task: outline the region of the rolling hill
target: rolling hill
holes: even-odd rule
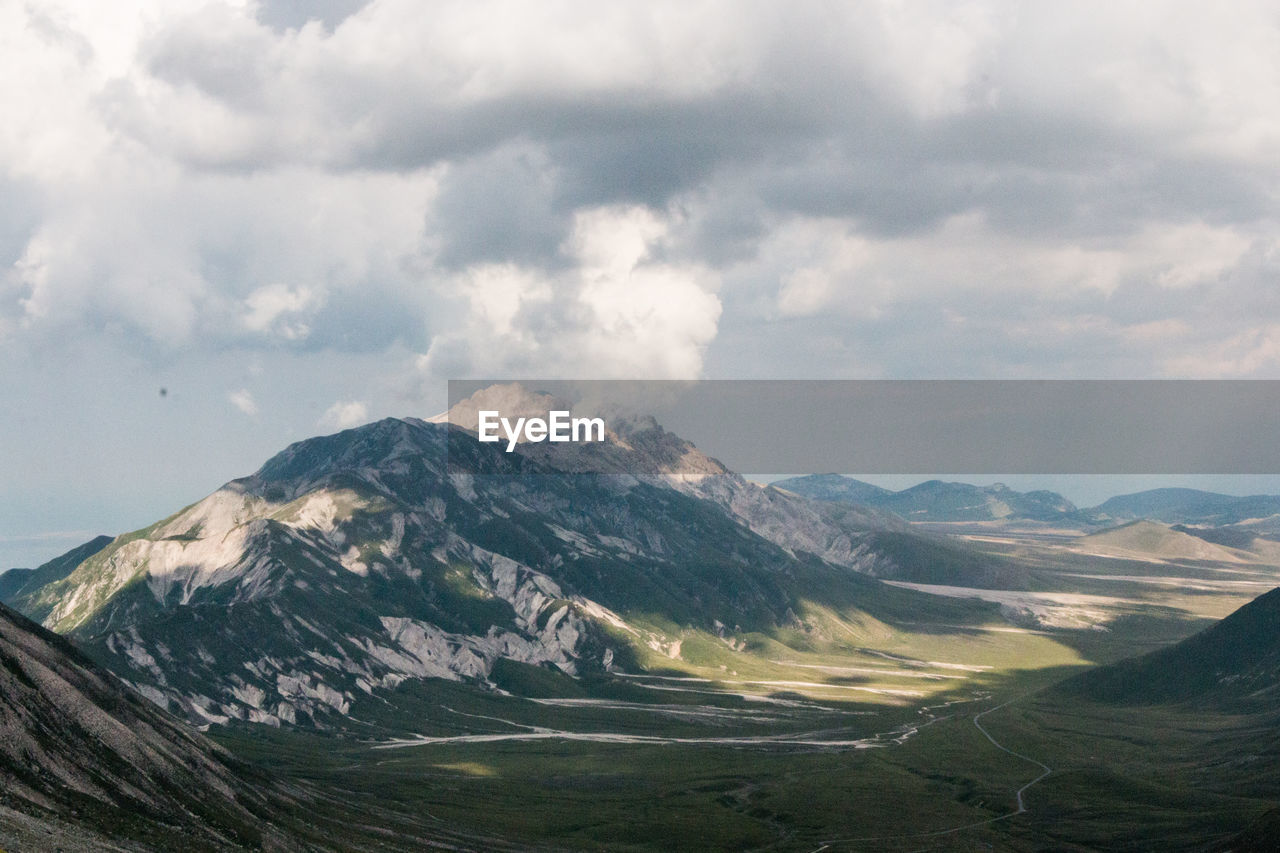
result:
[[[1231,562],[1239,562],[1250,559],[1252,555],[1237,548],[1213,542],[1186,529],[1178,529],[1154,521],[1137,520],[1075,539],[1075,548],[1087,553],[1120,556],[1156,557],[1160,559]]]

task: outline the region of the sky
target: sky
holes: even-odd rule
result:
[[[443,408],[447,377],[699,378],[1280,378],[1280,7],[1270,2],[961,2],[541,2],[346,0],[237,2],[0,0],[0,467],[0,566],[34,564],[101,532],[118,533],[148,524],[255,468],[289,442],[387,416],[430,416]]]

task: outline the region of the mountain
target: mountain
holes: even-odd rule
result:
[[[790,478],[773,482],[773,486],[814,500],[861,504],[868,504],[893,494],[892,490],[842,475],[831,473]]]
[[[966,564],[988,576],[992,565],[950,542],[909,533],[901,521],[867,509],[815,502],[746,481],[649,420],[621,424],[608,442],[558,460],[540,455],[539,444],[511,454],[453,424],[389,419],[292,445],[253,474],[142,530],[118,538],[66,576],[37,588],[25,587],[15,601],[26,614],[75,639],[89,654],[159,704],[203,725],[238,720],[269,724],[344,725],[361,704],[389,701],[404,681],[437,678],[494,686],[494,667],[502,659],[579,676],[651,665],[679,656],[681,631],[694,630],[716,642],[728,631],[771,635],[826,608],[874,608],[885,589],[867,575],[929,581],[938,565],[951,583]],[[877,536],[899,536],[892,549],[878,546]]]
[[[1059,494],[1044,490],[1017,492],[1002,484],[977,486],[965,483],[931,480],[901,491],[895,492],[840,475],[826,474],[777,481],[775,486],[816,500],[860,504],[896,514],[910,521],[951,522],[970,522],[1000,520],[1023,520],[1052,521],[1067,520],[1077,512],[1076,506]]]
[[[1245,710],[1274,710],[1280,682],[1280,587],[1250,602],[1199,634],[1156,652],[1083,673],[1064,683],[1061,689],[1099,700],[1137,704],[1195,701]]]
[[[129,841],[128,849],[286,849],[281,835],[272,828],[271,817],[281,800],[261,774],[246,767],[221,748],[127,689],[65,641],[0,604],[0,844],[9,849],[53,849],[45,845],[55,840],[66,849],[120,849],[113,845]]]
[[[1262,495],[1240,497],[1186,488],[1162,488],[1112,497],[1088,512],[1118,521],[1142,518],[1171,523],[1220,526],[1270,518],[1280,514],[1280,496]]]
[[[986,486],[931,480],[875,501],[874,506],[894,512],[911,521],[976,521],[1018,519],[1050,521],[1057,520],[1076,511],[1074,504],[1054,492],[1041,490],[1024,493],[1015,491],[1000,483]]]
[[[775,488],[762,488],[746,480],[686,440],[665,430],[651,416],[619,416],[611,418],[604,442],[579,444],[520,443],[518,454],[561,473],[610,475],[676,491],[712,502],[763,537],[789,551],[810,553],[837,564],[873,573],[872,558],[858,543],[869,530],[907,530],[901,518],[868,507],[809,501]],[[515,383],[490,385],[431,421],[475,432],[480,408],[500,410],[512,417],[546,416],[551,409],[571,409],[571,403],[540,392],[532,392]],[[458,458],[449,461],[454,474],[461,468]],[[889,564],[880,564],[879,571],[893,571]]]
[[[14,569],[0,576],[0,602],[11,604],[21,595],[23,589],[29,587],[33,590],[63,578],[74,570],[78,565],[113,542],[113,537],[101,535],[33,569]]]

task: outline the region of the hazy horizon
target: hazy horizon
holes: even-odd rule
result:
[[[1018,474],[996,475],[944,474],[929,475],[870,475],[847,474],[843,475],[897,492],[931,480],[966,483],[978,486],[987,486],[1001,483],[1018,492],[1046,490],[1058,493],[1080,508],[1094,507],[1113,497],[1162,488],[1180,487],[1243,497],[1259,494],[1280,495],[1280,475],[1038,475]],[[772,483],[795,475],[756,475],[743,475],[759,483]]]

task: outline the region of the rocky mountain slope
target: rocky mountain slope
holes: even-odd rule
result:
[[[878,548],[876,537],[891,534],[917,542],[901,521],[859,508],[817,503],[747,482],[651,422],[632,422],[576,460],[541,458],[537,452],[507,453],[450,424],[391,419],[290,446],[252,475],[143,530],[118,538],[66,576],[17,595],[14,602],[31,617],[76,639],[88,652],[154,701],[201,724],[241,720],[269,724],[339,725],[364,698],[385,698],[406,679],[442,678],[488,684],[496,661],[507,659],[578,675],[679,656],[681,625],[716,635],[801,625],[812,603],[847,609],[876,586],[865,575],[926,579],[932,565],[986,567],[982,559],[942,540],[926,540],[929,548]]]
[[[0,846],[35,850],[31,840],[42,832],[65,848],[106,849],[125,841],[128,849],[291,849],[272,828],[270,816],[280,800],[260,774],[248,769],[224,750],[130,692],[65,641],[0,604]]]

